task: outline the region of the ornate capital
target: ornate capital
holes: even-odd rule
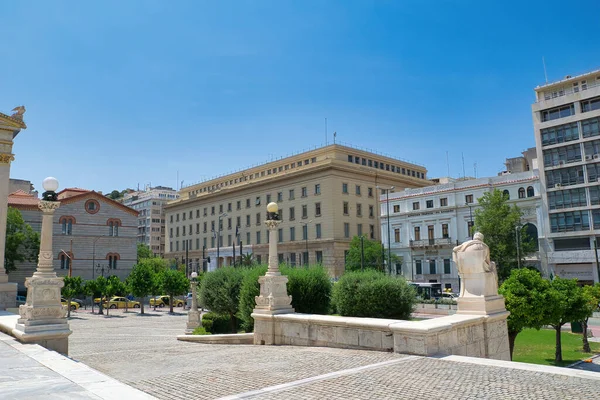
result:
[[[15,159],[14,154],[4,153],[0,153],[0,164],[10,164]]]
[[[265,224],[269,230],[273,230],[277,228],[277,226],[283,221],[277,220],[267,220],[266,219]]]
[[[56,201],[49,201],[41,200],[38,205],[39,209],[44,213],[49,212],[51,213],[55,211],[60,206],[60,202]]]

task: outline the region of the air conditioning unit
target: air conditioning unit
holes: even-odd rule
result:
[[[565,161],[561,161],[563,160],[559,161],[558,165],[560,166],[564,166],[565,165]]]
[[[562,186],[562,184],[560,183],[558,183],[554,185],[554,188],[561,188]]]
[[[593,157],[593,159],[600,159],[600,154],[594,154]]]
[[[585,158],[586,161],[592,160],[593,159],[592,155],[586,155]]]

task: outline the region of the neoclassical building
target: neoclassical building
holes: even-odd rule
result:
[[[524,213],[522,223],[527,226],[527,233],[537,239],[539,230],[544,229],[544,219],[542,219],[539,175],[537,170],[486,178],[459,180],[445,178],[437,185],[397,192],[389,195],[389,207],[390,213],[388,218],[386,196],[380,198],[381,205],[382,239],[387,249],[388,243],[388,219],[389,223],[391,251],[401,258],[401,262],[397,264],[394,272],[410,281],[419,282],[435,282],[456,292],[459,290],[457,269],[452,259],[452,248],[470,238],[470,227],[474,225],[474,213],[478,206],[478,200],[485,193],[497,189],[509,195],[509,203],[518,205]],[[531,264],[539,265],[543,256],[540,251],[526,260]]]
[[[97,192],[83,189],[72,188],[63,190],[58,193],[60,205],[54,216],[53,239],[54,266],[59,276],[66,276],[71,271],[73,276],[81,276],[85,281],[99,275],[116,275],[123,279],[127,277],[136,261],[137,255],[136,233],[138,212]],[[25,221],[40,233],[42,214],[38,207],[39,200],[36,195],[19,190],[8,197],[8,205],[20,210]],[[25,279],[33,274],[36,266],[34,262],[18,264],[17,270],[9,274],[10,282],[18,282],[20,291],[24,290],[23,284]]]
[[[244,254],[253,253],[258,262],[267,262],[268,238],[264,220],[268,202],[278,203],[282,221],[277,236],[280,261],[293,265],[320,263],[327,267],[332,276],[339,276],[344,272],[346,255],[352,236],[363,234],[375,240],[380,240],[378,186],[385,188],[395,186],[394,190],[429,185],[424,167],[352,147],[334,144],[226,175],[184,188],[179,192],[180,198],[166,205],[166,258],[185,260],[187,251],[188,266],[201,269],[203,258],[211,263],[203,266],[211,270],[232,263],[234,246],[238,255],[242,244]]]

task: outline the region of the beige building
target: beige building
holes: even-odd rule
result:
[[[599,282],[598,268],[593,244],[600,233],[600,69],[580,76],[567,76],[562,80],[535,87],[536,100],[532,107],[532,112],[537,152],[540,160],[540,173],[543,215],[548,221],[540,235],[540,244],[546,246],[546,259],[542,261],[547,274],[568,278],[575,278],[584,283]]]
[[[421,166],[354,148],[334,144],[183,188],[180,192],[180,198],[166,205],[167,258],[183,260],[188,249],[188,266],[201,269],[203,257],[208,261],[208,270],[233,263],[233,245],[239,256],[239,244],[243,245],[243,254],[253,253],[257,262],[267,262],[268,246],[267,230],[264,224],[267,204],[272,201],[278,203],[282,222],[278,230],[279,260],[293,265],[321,263],[328,268],[332,277],[343,274],[345,255],[352,237],[361,234],[375,240],[380,240],[379,204],[377,186],[386,187],[395,186],[395,191],[432,184],[426,178],[426,169]]]

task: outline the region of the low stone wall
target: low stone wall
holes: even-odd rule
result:
[[[412,321],[343,317],[292,313],[288,314],[268,315],[254,313],[255,325],[255,344],[313,346],[334,347],[375,350],[429,356],[441,354],[446,355],[457,355],[510,360],[506,321],[507,312],[489,316],[467,315],[454,315],[423,321]]]
[[[442,315],[452,315],[456,313],[458,308],[456,304],[451,305],[449,304],[435,304],[421,303],[417,303],[414,310],[415,313],[429,314]]]

